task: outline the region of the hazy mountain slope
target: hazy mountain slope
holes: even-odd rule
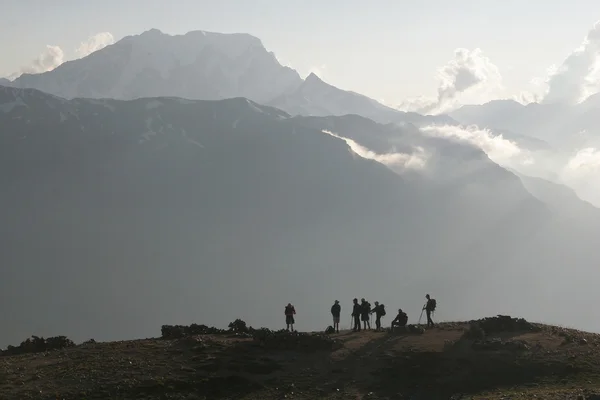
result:
[[[401,176],[377,162],[356,156],[343,141],[321,132],[328,126],[308,125],[303,120],[241,98],[215,102],[161,98],[130,101],[100,100],[65,100],[34,91],[0,87],[0,183],[3,189],[0,205],[4,213],[0,226],[1,312],[5,317],[0,343],[14,343],[33,333],[43,335],[67,334],[77,340],[148,336],[159,324],[197,321],[220,326],[238,317],[252,319],[256,325],[281,326],[282,306],[291,300],[297,307],[299,329],[319,329],[329,322],[328,308],[334,297],[342,300],[346,316],[351,298],[361,296],[414,310],[421,308],[424,292],[432,292],[440,301],[440,318],[472,317],[482,313],[513,312],[593,326],[586,316],[572,313],[595,297],[593,290],[547,309],[548,296],[590,286],[597,274],[594,235],[580,235],[568,221],[556,221],[551,212],[524,189],[518,177],[488,161],[472,171],[461,158],[451,161],[454,150],[485,159],[484,153],[454,143],[430,142],[432,153],[451,153],[431,160],[433,173]],[[444,180],[435,178],[439,169],[458,171]]]
[[[549,181],[544,179],[517,174],[520,178],[524,186],[531,194],[551,207],[555,213],[578,218],[581,224],[596,224],[600,223],[600,210],[588,202],[583,200],[578,197],[574,190],[566,186]]]
[[[521,135],[530,136],[557,145],[571,144],[583,130],[596,129],[598,125],[596,108],[584,104],[573,106],[558,104],[544,104],[532,103],[525,106],[513,100],[495,100],[482,105],[472,105],[464,106],[448,114],[462,124],[475,124],[482,128],[495,128],[499,130],[506,130]]]
[[[297,89],[289,93],[285,93],[269,102],[269,105],[282,109],[293,115],[322,116],[332,115],[337,116],[354,114],[369,118],[381,123],[400,122],[419,124],[444,123],[456,123],[449,116],[424,116],[420,114],[403,112],[383,105],[372,99],[360,94],[350,91],[343,90],[326,83],[312,72]]]
[[[259,102],[265,102],[299,85],[302,81],[297,72],[279,64],[274,55],[266,50],[259,39],[247,34],[224,34],[200,31],[195,31],[182,35],[171,36],[153,29],[139,35],[126,37],[114,44],[78,60],[66,62],[52,71],[40,74],[26,74],[13,81],[12,86],[23,88],[33,88],[66,98],[82,97],[128,99],[157,96],[176,96],[185,98],[210,100],[244,96]]]

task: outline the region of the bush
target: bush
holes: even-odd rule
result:
[[[228,326],[230,331],[234,333],[249,333],[251,328],[248,328],[246,322],[240,319],[236,319],[235,321],[231,322]]]
[[[25,340],[17,347],[8,345],[7,350],[0,352],[4,356],[43,352],[51,350],[57,350],[75,346],[75,343],[65,336],[52,337],[45,339],[42,337],[33,336]]]
[[[205,325],[192,324],[188,326],[180,325],[163,325],[161,328],[161,339],[179,339],[184,337],[200,335],[211,335],[230,334],[232,333],[237,335],[242,334],[249,334],[253,332],[253,328],[247,326],[246,322],[240,319],[237,319],[230,323],[227,330],[214,327],[209,327]]]

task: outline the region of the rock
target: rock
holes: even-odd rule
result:
[[[541,330],[540,326],[530,323],[522,318],[513,318],[509,316],[499,315],[495,317],[486,318],[474,321],[470,321],[470,326],[478,326],[477,330],[482,329],[486,336],[494,333],[507,332],[517,332],[530,331],[537,332]]]

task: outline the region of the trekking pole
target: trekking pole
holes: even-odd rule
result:
[[[424,310],[424,309],[423,307],[418,323],[418,325],[421,325],[421,321]]]

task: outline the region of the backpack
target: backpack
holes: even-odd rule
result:
[[[435,311],[437,304],[435,299],[431,299],[431,310],[432,312]]]
[[[385,306],[382,304],[380,305],[381,309],[380,315],[383,316],[385,316],[386,315]]]

